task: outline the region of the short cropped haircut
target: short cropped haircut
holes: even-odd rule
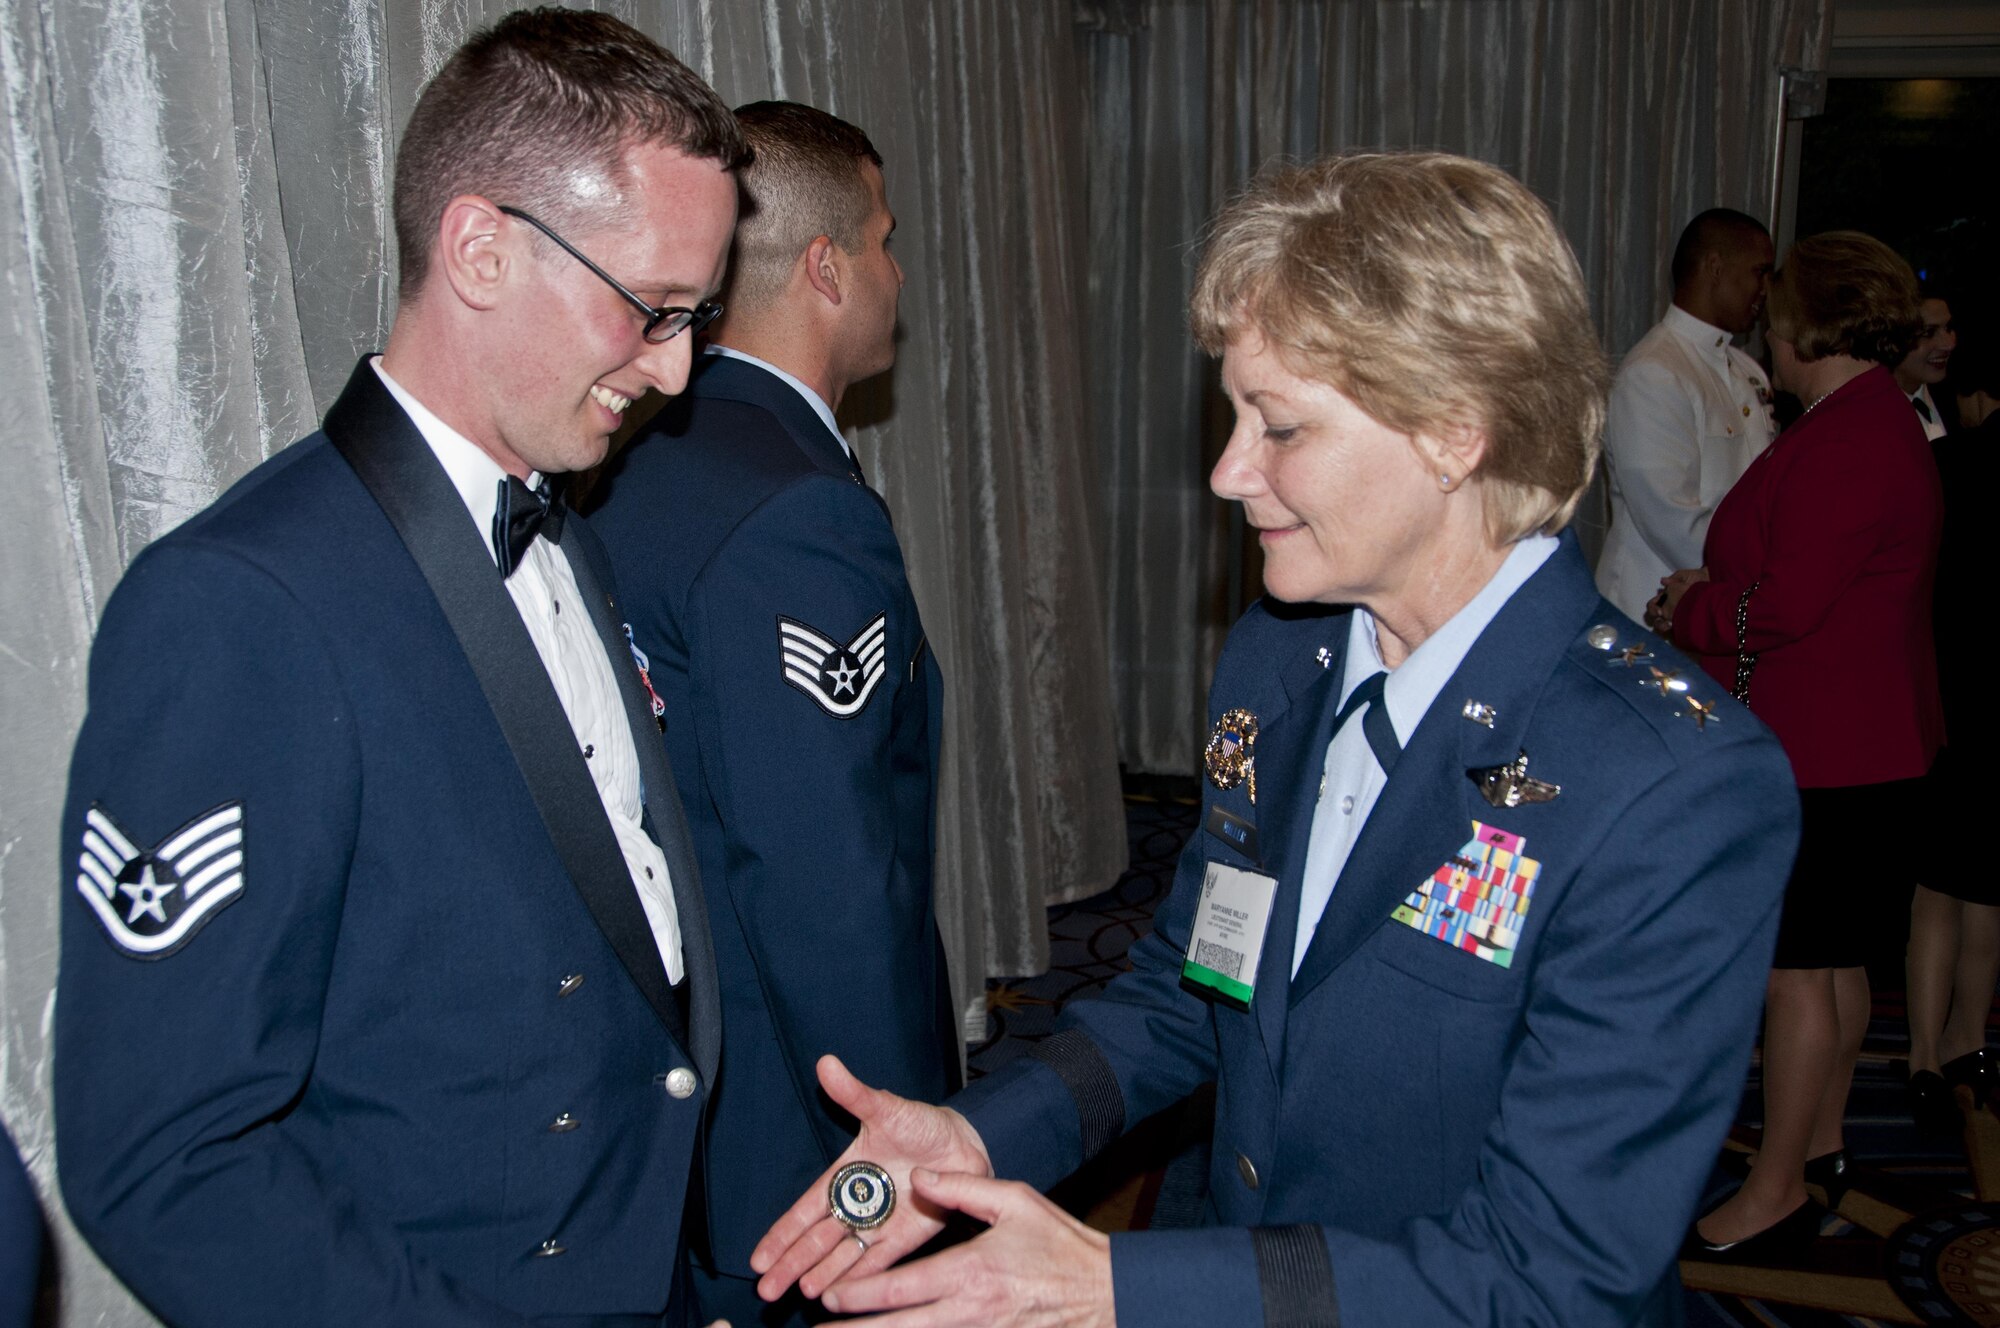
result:
[[[1710,253],[1730,254],[1748,241],[1756,238],[1769,239],[1769,232],[1763,223],[1748,214],[1732,209],[1718,207],[1709,209],[1695,216],[1682,231],[1671,259],[1671,278],[1676,292],[1685,291],[1698,273],[1702,259]]]
[[[1293,374],[1329,384],[1382,424],[1405,434],[1444,437],[1465,427],[1483,432],[1488,446],[1480,466],[1489,536],[1504,545],[1534,532],[1556,533],[1566,524],[1592,477],[1605,413],[1608,367],[1592,325],[1578,263],[1545,206],[1525,187],[1495,167],[1443,153],[1336,156],[1264,176],[1224,209],[1209,233],[1190,305],[1195,340],[1212,355],[1250,329],[1270,343]]]
[[[399,294],[407,301],[423,288],[440,219],[449,200],[469,193],[528,211],[561,232],[585,231],[618,220],[618,212],[576,197],[576,181],[594,174],[622,189],[624,152],[633,144],[659,143],[737,171],[750,155],[732,114],[710,87],[662,46],[611,15],[568,9],[517,10],[468,40],[440,69],[420,95],[397,153],[393,212],[399,249]]]
[[[859,128],[818,108],[786,101],[763,101],[739,106],[735,115],[755,160],[739,176],[743,200],[726,303],[738,308],[764,306],[783,289],[800,254],[823,234],[848,253],[857,253],[874,204],[860,167],[864,161],[881,168],[882,158],[868,136]]]
[[[1879,240],[1857,231],[1830,231],[1795,242],[1772,277],[1766,311],[1772,334],[1792,344],[1802,360],[1810,362],[1835,354],[1895,366],[1908,354],[1921,335],[1922,323],[1917,282],[1909,264]]]

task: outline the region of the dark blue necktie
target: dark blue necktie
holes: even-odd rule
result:
[[[534,539],[539,535],[555,543],[560,541],[566,510],[563,499],[545,477],[531,490],[521,479],[510,475],[500,483],[493,519],[492,532],[496,561],[503,580],[511,576]]]
[[[1402,750],[1383,700],[1387,674],[1383,671],[1378,671],[1363,681],[1350,696],[1336,717],[1333,731],[1336,736],[1351,716],[1360,708],[1367,707],[1362,716],[1363,732],[1385,777],[1391,773]]]

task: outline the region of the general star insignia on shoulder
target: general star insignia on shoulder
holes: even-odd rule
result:
[[[1251,711],[1233,707],[1219,718],[1204,751],[1204,766],[1208,780],[1217,789],[1226,791],[1248,780],[1247,792],[1252,805],[1256,800],[1254,761],[1254,746],[1259,724]]]
[[[1639,685],[1655,687],[1663,697],[1673,693],[1686,693],[1689,687],[1688,683],[1680,678],[1678,670],[1662,670],[1655,666],[1649,666],[1648,671],[1652,677],[1640,680]]]
[[[114,945],[133,958],[158,959],[176,952],[217,912],[243,894],[246,822],[241,801],[231,801],[195,817],[152,848],[140,848],[101,806],[93,804],[85,818],[76,885]]]
[[[845,720],[862,711],[886,671],[886,613],[878,613],[848,642],[843,645],[801,621],[780,615],[777,621],[782,674],[786,682],[809,697],[829,714]]]
[[[1698,730],[1704,730],[1708,722],[1722,723],[1721,718],[1714,713],[1718,702],[1714,700],[1702,702],[1689,695],[1685,700],[1687,710],[1676,712],[1676,717],[1691,717],[1695,720]]]

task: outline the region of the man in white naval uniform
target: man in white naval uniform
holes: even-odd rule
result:
[[[1595,575],[1600,592],[1627,614],[1638,620],[1669,571],[1700,566],[1706,531],[1713,510],[1775,433],[1768,378],[1758,363],[1730,342],[1756,324],[1775,254],[1766,227],[1743,213],[1717,207],[1696,216],[1683,231],[1672,259],[1673,302],[1666,315],[1626,355],[1612,386],[1604,444],[1610,499],[1610,525]]]

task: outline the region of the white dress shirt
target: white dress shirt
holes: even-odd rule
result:
[[[832,409],[829,404],[804,382],[782,368],[758,357],[721,344],[709,344],[704,353],[742,361],[759,367],[774,375],[793,389],[816,413],[847,456],[852,457],[852,450],[838,426]]]
[[[1776,433],[1768,379],[1756,361],[1730,344],[1730,335],[1675,306],[1624,358],[1611,390],[1604,443],[1610,498],[1610,524],[1595,575],[1600,593],[1637,621],[1669,571],[1701,566],[1706,531],[1714,509]]]
[[[670,981],[679,984],[685,971],[677,912],[664,855],[642,825],[643,806],[638,757],[613,668],[585,608],[565,553],[548,539],[535,538],[505,584],[553,684],[590,771],[645,912]],[[430,412],[387,373],[377,357],[370,362],[387,389],[412,420],[456,488],[489,555],[493,555],[492,521],[505,472],[489,455]],[[541,477],[531,474],[527,481],[532,488]]]
[[[1291,971],[1297,976],[1320,919],[1387,778],[1364,734],[1365,709],[1350,716],[1328,745],[1318,805],[1312,821]],[[1470,649],[1507,601],[1560,546],[1557,538],[1537,535],[1519,541],[1484,587],[1386,677],[1383,700],[1399,744],[1405,746]],[[1339,706],[1370,676],[1384,670],[1374,617],[1363,607],[1352,612]]]
[[[1913,406],[1924,429],[1928,441],[1935,441],[1944,436],[1946,429],[1927,384],[1920,386],[1910,397]]]

